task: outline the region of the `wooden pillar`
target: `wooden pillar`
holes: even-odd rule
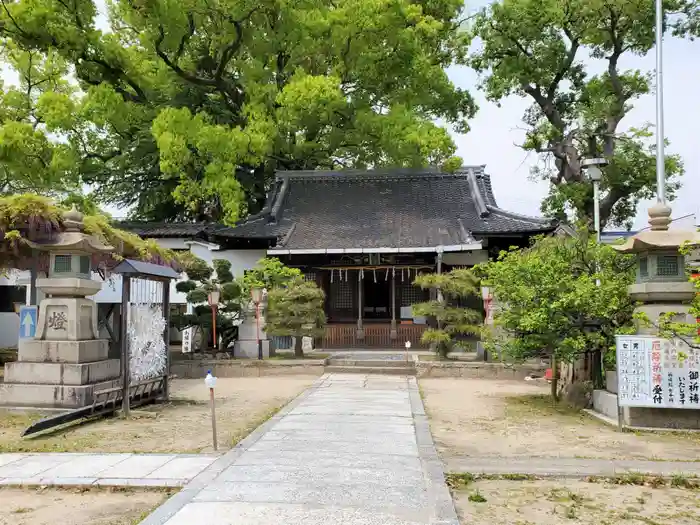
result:
[[[364,340],[363,315],[363,287],[364,283],[363,270],[358,268],[358,315],[356,336],[358,340]]]
[[[390,338],[395,341],[398,337],[397,327],[396,310],[396,289],[395,274],[395,270],[396,269],[392,268],[391,283],[391,323]]]
[[[166,362],[164,382],[164,389],[163,396],[165,401],[169,401],[170,389],[170,367],[171,363],[170,346],[171,314],[170,316],[170,280],[161,281],[162,291],[163,311],[165,319],[165,329],[163,334],[166,351]]]
[[[122,393],[123,397],[122,402],[122,412],[125,418],[130,416],[130,401],[129,397],[130,387],[129,353],[127,332],[128,328],[129,307],[131,294],[131,278],[127,275],[122,274],[122,294],[121,317],[120,343],[121,349],[121,365]]]

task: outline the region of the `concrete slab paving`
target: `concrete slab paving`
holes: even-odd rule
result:
[[[429,432],[415,378],[390,376],[378,378],[374,376],[329,374],[322,377],[309,389],[194,480],[145,520],[141,525],[182,525],[215,524],[258,525],[276,523],[289,525],[458,525],[457,517],[444,480],[444,474]]]
[[[107,455],[89,454],[81,456],[76,456],[42,473],[42,477],[47,479],[60,478],[77,478],[84,477],[93,478],[100,472],[114,466],[130,457],[130,454],[111,454]]]
[[[175,459],[175,455],[139,455],[130,457],[112,467],[105,470],[100,473],[102,477],[109,478],[144,478],[170,461]]]
[[[192,479],[198,474],[212,463],[211,458],[207,457],[177,457],[146,476],[145,479]]]
[[[30,453],[32,454],[0,454],[0,485],[18,485],[27,486],[42,485],[87,486],[177,487],[183,486],[203,470],[217,460],[219,456],[208,455],[122,454]]]

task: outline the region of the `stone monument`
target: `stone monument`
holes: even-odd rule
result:
[[[637,258],[635,283],[628,288],[631,298],[639,302],[634,314],[644,313],[649,322],[637,322],[637,334],[642,335],[658,335],[658,322],[662,315],[674,314],[673,322],[694,323],[695,319],[689,313],[690,305],[696,294],[695,284],[687,278],[684,255],[680,253],[680,248],[687,243],[694,245],[700,244],[700,234],[696,231],[668,229],[671,222],[671,208],[665,203],[658,202],[648,210],[650,228],[634,235],[623,244],[612,247],[621,253],[635,254]],[[625,425],[644,427],[690,428],[700,428],[700,411],[691,409],[625,407],[622,411]],[[606,390],[594,390],[594,409],[617,420],[617,372],[607,372]]]
[[[40,302],[35,339],[20,340],[18,361],[6,365],[4,383],[0,387],[0,404],[8,406],[46,407],[72,409],[92,404],[95,390],[117,386],[120,375],[120,359],[108,359],[109,342],[99,338],[96,303],[85,297],[93,295],[101,289],[102,284],[91,279],[91,255],[115,251],[113,247],[104,245],[99,239],[84,232],[83,215],[74,208],[64,214],[62,231],[51,244],[32,244],[32,248],[50,252],[50,265],[48,278],[36,279],[37,288],[47,296]]]
[[[249,358],[257,359],[259,357],[258,336],[262,344],[262,350],[263,358],[268,358],[270,355],[270,342],[264,329],[265,325],[265,320],[264,315],[266,304],[266,294],[262,292],[257,308],[259,308],[259,319],[256,319],[256,305],[254,301],[250,301],[247,308],[243,311],[243,318],[241,323],[238,328],[238,338],[235,342],[234,347],[234,357]]]

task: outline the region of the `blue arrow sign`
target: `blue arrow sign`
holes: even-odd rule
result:
[[[19,339],[25,339],[34,338],[36,333],[37,319],[37,313],[38,311],[37,306],[21,306],[19,314],[20,321],[19,332]]]

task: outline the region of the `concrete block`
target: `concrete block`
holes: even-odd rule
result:
[[[210,523],[220,525],[269,525],[274,524],[297,525],[424,525],[428,519],[414,512],[412,518],[398,516],[373,509],[371,510],[336,506],[328,508],[316,508],[298,504],[285,505],[275,504],[261,504],[241,502],[218,503],[214,502],[189,503],[167,521],[164,525],[191,525],[195,523]]]
[[[100,472],[116,465],[130,457],[130,454],[86,454],[72,457],[69,461],[64,462],[42,473],[42,477],[49,478],[78,478],[97,477]]]
[[[331,467],[319,467],[315,465],[307,465],[294,467],[282,466],[275,468],[270,468],[266,466],[242,466],[234,465],[226,470],[218,477],[217,481],[244,483],[254,482],[303,484],[307,483],[346,484],[352,485],[361,484],[382,484],[388,487],[411,487],[421,489],[423,480],[421,476],[417,476],[415,471],[405,471],[401,469],[349,468],[338,469]]]
[[[304,451],[296,450],[272,450],[268,449],[257,451],[249,450],[236,460],[236,466],[247,465],[257,465],[275,468],[287,466],[296,467],[311,465],[317,468],[334,468],[340,470],[347,468],[370,468],[422,472],[421,460],[416,456],[397,455],[373,453],[360,453],[354,452],[340,453],[336,450],[319,450],[309,449]]]
[[[115,359],[78,364],[70,363],[39,363],[22,361],[13,363],[8,363],[5,367],[5,382],[10,383],[62,385],[84,385],[118,378],[120,374],[120,359]]]
[[[594,390],[592,398],[593,402],[593,409],[597,412],[617,421],[618,417],[617,402],[617,395],[606,390]]]
[[[210,457],[187,457],[183,458],[177,457],[151,473],[144,478],[148,479],[192,479],[203,470],[214,462],[218,458],[209,456]]]
[[[145,477],[175,458],[177,456],[171,455],[147,455],[139,454],[128,458],[115,465],[100,472],[101,478],[121,478],[126,479],[141,478]]]
[[[0,385],[0,405],[9,406],[47,408],[63,408],[70,409],[82,407],[92,403],[95,389],[95,385],[50,385],[28,384],[11,384],[5,383]]]
[[[259,355],[257,339],[238,339],[234,345],[234,357],[239,358],[244,358],[257,359]],[[269,340],[264,339],[262,342],[263,358],[269,357]]]
[[[68,461],[72,458],[70,455],[43,455],[41,456],[28,456],[18,461],[11,463],[0,468],[0,478],[26,478],[39,477],[45,472],[59,465]]]
[[[267,441],[259,440],[248,450],[252,452],[259,452],[266,451],[272,453],[278,451],[283,451],[298,450],[302,448],[319,452],[334,452],[338,454],[356,455],[363,454],[390,454],[398,456],[406,456],[417,457],[419,452],[415,443],[395,443],[388,437],[385,443],[359,443],[337,442],[324,442],[295,440],[294,442],[278,441]]]
[[[27,340],[20,342],[18,360],[22,362],[41,362],[84,363],[108,360],[109,342],[105,340],[73,341],[51,341]]]
[[[606,390],[612,393],[617,394],[618,389],[618,385],[617,372],[615,371],[605,371],[606,386]]]
[[[371,508],[399,507],[403,510],[421,510],[427,506],[427,493],[424,487],[393,487],[376,484],[349,485],[345,484],[330,485],[322,484],[298,484],[250,482],[242,483],[231,483],[223,482],[210,485],[199,493],[193,501],[241,501],[265,503],[286,503],[316,505],[337,505],[339,501],[345,506],[353,506]]]

